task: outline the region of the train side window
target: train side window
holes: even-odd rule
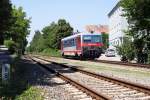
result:
[[[64,47],[67,47],[67,41],[64,41]]]
[[[63,47],[65,47],[65,41],[63,41]]]
[[[70,48],[72,45],[72,38],[70,41]]]
[[[71,42],[71,46],[74,46],[74,40],[72,38]]]
[[[66,40],[63,42],[63,46],[66,47],[71,47],[76,45],[76,40],[74,39],[68,39],[70,40]]]
[[[70,43],[71,48],[74,44],[73,43],[73,39],[72,40],[71,38]]]
[[[69,41],[69,47],[71,47],[72,43],[71,42],[71,38]]]
[[[73,39],[73,46],[75,46],[75,39]]]
[[[70,48],[71,44],[71,40],[69,40],[68,45]]]
[[[70,44],[68,39],[66,46],[67,47],[69,47],[69,43]]]
[[[63,41],[63,47],[65,47],[65,41]]]

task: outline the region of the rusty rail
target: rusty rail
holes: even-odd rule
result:
[[[111,98],[101,93],[99,93],[87,87],[82,84],[81,84],[78,82],[64,75],[63,74],[56,71],[52,69],[46,65],[43,64],[35,60],[31,57],[28,57],[31,59],[39,65],[43,67],[47,70],[53,73],[54,73],[59,77],[72,85],[76,87],[80,90],[81,90],[92,97],[93,98],[97,100],[111,100]]]
[[[124,62],[118,61],[114,61],[100,60],[93,60],[95,61],[90,61],[93,62],[105,63],[112,64],[123,65],[127,66],[131,66],[143,68],[150,68],[150,64],[140,64],[136,63]]]
[[[150,64],[146,64],[132,63],[128,62],[116,61],[100,60],[90,60],[88,61],[95,62],[103,63],[114,64],[128,66],[138,67],[142,68],[146,68],[150,69]],[[55,57],[58,58],[63,58],[61,57]],[[38,55],[35,57],[39,56],[41,55]],[[75,60],[75,59],[74,58],[74,60]]]
[[[150,95],[150,87],[146,86],[145,86],[141,84],[130,82],[116,78],[109,77],[104,75],[100,75],[93,72],[88,71],[80,69],[81,68],[76,68],[76,66],[70,66],[63,64],[55,62],[48,60],[38,57],[35,58],[37,58],[45,61],[50,62],[54,64],[69,68],[71,68],[76,71],[78,71],[85,74],[89,75],[96,78],[101,79],[108,81],[110,81],[117,84],[127,87],[131,88],[132,89],[140,91],[149,95]]]

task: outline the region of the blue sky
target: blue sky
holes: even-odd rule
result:
[[[31,41],[32,38],[35,30],[40,30],[45,26],[49,25],[52,21],[58,21],[58,19],[62,18],[67,20],[71,25],[74,29],[76,32],[77,28],[79,31],[85,31],[85,26],[88,25],[95,24],[93,25],[104,24],[108,24],[108,20],[107,15],[110,11],[115,5],[118,1],[119,0],[11,0],[12,4],[18,6],[16,7],[22,6],[24,10],[27,14],[27,16],[32,18],[31,21],[31,32],[29,36],[28,37],[28,41]]]

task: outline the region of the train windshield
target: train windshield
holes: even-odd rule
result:
[[[83,38],[83,42],[86,43],[97,43],[101,42],[101,36],[99,35],[84,35]]]

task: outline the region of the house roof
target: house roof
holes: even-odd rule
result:
[[[120,2],[118,2],[112,10],[108,13],[108,17],[109,17],[115,12],[118,7],[120,7]]]

